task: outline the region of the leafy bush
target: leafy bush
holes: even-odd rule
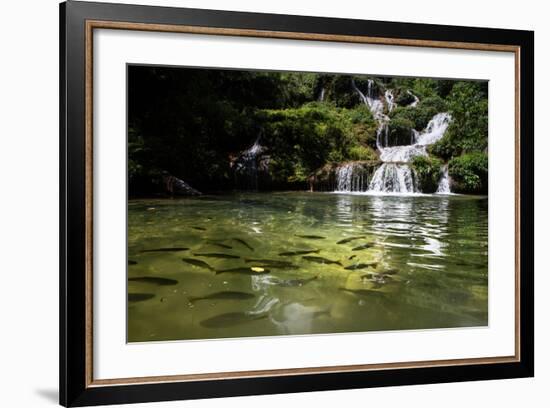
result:
[[[408,105],[412,100],[408,90],[421,99],[416,107],[398,105],[391,111],[388,137],[390,145],[410,144],[412,129],[422,131],[437,112],[449,111],[454,119],[443,138],[429,148],[430,154],[448,161],[467,153],[484,152],[487,146],[487,83],[416,78],[400,78],[281,72],[261,72],[205,69],[131,66],[128,75],[128,170],[130,194],[152,194],[151,181],[166,171],[204,192],[235,188],[232,162],[260,136],[260,143],[266,148],[264,161],[276,179],[278,188],[287,188],[301,185],[312,172],[324,166],[349,160],[377,161],[376,136],[378,125],[369,109],[361,100],[352,85],[352,79],[365,94],[370,80],[374,96],[382,98],[386,89],[392,89],[398,103]],[[484,184],[476,166],[470,175],[460,161],[456,164],[457,179],[466,191],[475,190]],[[417,172],[424,177],[423,184],[429,185],[436,170],[431,158],[428,164],[419,159]]]
[[[462,81],[455,84],[448,98],[447,104],[453,119],[447,131],[449,141],[455,148],[453,154],[455,156],[463,153],[474,152],[482,152],[487,148],[488,132],[488,101],[486,95],[486,83],[466,82]]]
[[[444,100],[437,96],[432,96],[420,101],[416,107],[405,107],[397,106],[391,113],[389,117],[393,119],[398,118],[405,118],[413,122],[414,129],[420,131],[426,128],[428,122],[438,113],[446,111],[446,105]]]
[[[372,148],[360,145],[350,147],[348,156],[350,160],[357,161],[378,161],[378,157],[376,153]]]
[[[442,161],[433,157],[417,156],[412,161],[411,165],[416,174],[420,190],[425,193],[434,193],[437,189],[441,173]]]
[[[398,93],[394,100],[395,103],[401,107],[403,107],[412,104],[415,100],[414,96],[410,93],[405,90],[402,90],[402,91]]]
[[[348,160],[376,160],[376,155],[372,149],[360,143],[360,139],[369,139],[368,133],[374,132],[375,124],[369,111],[361,110],[349,110],[337,108],[329,104],[319,103],[310,103],[298,108],[279,110],[267,110],[262,112],[263,132],[261,143],[268,147],[268,153],[272,158],[272,173],[277,184],[300,181],[305,182],[308,174],[328,163],[333,162],[337,163]]]
[[[459,150],[456,145],[452,143],[447,133],[441,139],[432,145],[428,147],[428,152],[431,154],[443,159],[443,160],[447,161],[457,154],[459,154]]]
[[[407,145],[411,144],[412,130],[414,126],[413,122],[405,117],[398,116],[389,122],[388,127],[388,145],[393,146]]]
[[[376,149],[376,134],[378,127],[378,125],[374,119],[369,109],[366,105],[362,104],[352,109],[345,109],[340,111],[342,115],[349,119],[352,125],[351,129],[352,137],[358,144],[371,147]]]
[[[487,194],[488,186],[488,158],[487,154],[480,152],[474,152],[461,155],[452,159],[449,163],[449,174],[453,183],[453,191],[461,193],[466,193]]]

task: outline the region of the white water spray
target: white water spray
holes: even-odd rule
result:
[[[363,164],[356,162],[350,162],[340,165],[336,170],[336,191],[341,192],[363,192],[367,191],[369,185],[368,182],[368,173]]]
[[[394,99],[393,91],[391,89],[387,89],[389,90],[386,90],[384,95],[388,109],[388,112],[392,112],[395,106]]]
[[[380,159],[384,162],[376,171],[370,184],[368,190],[372,192],[385,193],[419,193],[418,187],[412,170],[408,164],[414,157],[421,156],[427,156],[426,147],[436,142],[442,138],[451,120],[450,114],[446,113],[437,113],[430,121],[424,131],[420,132],[413,132],[411,139],[411,145],[385,147],[381,149]]]
[[[409,90],[406,92],[414,98],[413,102],[412,102],[407,106],[412,107],[416,107],[419,102],[419,98],[410,91]]]
[[[448,166],[444,166],[436,194],[451,194],[449,177],[448,170]]]
[[[384,112],[386,107],[389,113],[395,108],[393,91],[389,89],[384,92],[383,98],[376,93],[374,80],[368,80],[366,94],[361,91],[352,78],[352,87],[357,92],[364,103],[369,109],[378,124],[376,145],[380,153],[380,159],[383,163],[375,172],[367,186],[367,176],[363,171],[358,171],[357,165],[350,163],[342,164],[336,171],[336,177],[337,191],[355,192],[366,191],[374,193],[389,193],[408,194],[419,193],[414,173],[408,163],[417,156],[427,156],[426,147],[436,142],[442,138],[452,118],[449,113],[438,113],[430,120],[426,128],[421,132],[412,129],[410,144],[402,146],[389,146],[388,134],[389,130],[388,124],[390,119]],[[448,191],[448,173],[446,177],[442,176],[440,187],[442,191]],[[411,92],[407,91],[415,100],[407,106],[414,107],[419,103],[419,98]]]

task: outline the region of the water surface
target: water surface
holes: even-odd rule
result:
[[[128,201],[128,338],[130,342],[390,330],[486,326],[487,320],[487,197],[449,196],[383,196],[293,192],[289,193],[240,193],[196,198]],[[280,253],[318,251],[310,254],[284,255]],[[346,238],[357,238],[343,243]]]

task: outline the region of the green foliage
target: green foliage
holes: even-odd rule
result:
[[[452,159],[449,163],[449,174],[453,182],[453,191],[461,193],[466,193],[487,194],[488,186],[488,157],[486,153],[480,152],[467,153]]]
[[[412,130],[414,126],[414,122],[402,116],[398,116],[389,122],[388,127],[388,144],[391,146],[395,146],[406,145],[411,144],[412,134]]]
[[[415,101],[415,99],[413,94],[406,91],[405,89],[401,89],[397,94],[394,99],[394,102],[398,105],[397,109],[402,109],[407,106],[411,104]]]
[[[446,110],[446,105],[444,100],[438,96],[432,96],[420,101],[416,107],[405,106],[407,107],[397,106],[391,113],[389,117],[393,119],[404,118],[413,122],[413,128],[419,131],[424,129],[432,118],[437,114]]]
[[[416,96],[420,98],[421,100],[430,97],[439,95],[439,86],[440,81],[426,78],[392,78],[387,87],[395,89],[395,94],[398,95],[395,102],[401,105],[407,105],[414,101],[413,97],[407,94],[407,90],[412,92]]]
[[[370,79],[373,96],[382,99],[386,89],[392,89],[397,105],[389,115],[388,137],[390,145],[410,145],[412,129],[422,131],[435,114],[446,111],[451,113],[453,120],[445,136],[429,149],[430,153],[447,161],[467,153],[484,152],[487,146],[487,83],[416,78],[398,78],[305,73],[260,72],[206,69],[130,66],[128,73],[128,167],[130,193],[150,194],[151,183],[165,171],[183,179],[201,192],[234,188],[234,170],[229,164],[260,136],[260,143],[266,147],[265,154],[269,156],[270,173],[278,187],[302,186],[310,174],[326,165],[352,160],[377,162],[376,137],[378,125],[352,85],[352,80],[366,95]],[[433,187],[433,179],[438,172],[435,159],[419,159],[415,166],[422,183]],[[466,190],[478,188],[473,177],[456,167],[458,178]],[[416,107],[408,106],[413,100],[408,91],[421,98]]]
[[[349,150],[348,155],[349,159],[355,161],[369,161],[373,162],[378,161],[378,157],[375,151],[371,148],[360,145],[355,145],[357,146],[352,146]]]
[[[431,154],[441,158],[446,161],[452,158],[457,150],[455,146],[450,139],[450,138],[447,132],[441,139],[432,145],[428,147],[428,152]]]
[[[362,104],[352,109],[344,109],[340,110],[340,114],[342,115],[351,122],[351,135],[355,142],[361,145],[376,148],[376,134],[378,126],[367,106]]]
[[[282,184],[286,182],[306,181],[308,175],[326,163],[332,162],[336,163],[347,160],[376,160],[376,155],[372,149],[360,144],[359,139],[366,138],[365,133],[372,129],[372,117],[361,115],[362,110],[352,111],[336,108],[330,105],[321,103],[310,103],[300,107],[281,110],[267,110],[262,112],[263,133],[262,142],[269,147],[272,173],[276,184]]]
[[[451,114],[453,119],[444,137],[431,148],[432,153],[446,159],[470,152],[483,152],[487,149],[488,137],[488,116],[487,83],[471,82],[460,81],[455,84],[447,99],[448,110]]]
[[[415,172],[421,191],[425,193],[434,193],[437,189],[441,173],[442,160],[432,157],[417,156],[413,160],[411,164],[412,167]]]

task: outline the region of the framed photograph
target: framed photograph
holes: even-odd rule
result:
[[[61,224],[60,283],[60,404],[78,406],[522,377],[534,375],[533,280],[533,155],[534,33],[525,31],[141,6],[69,1],[61,4],[60,141]]]

